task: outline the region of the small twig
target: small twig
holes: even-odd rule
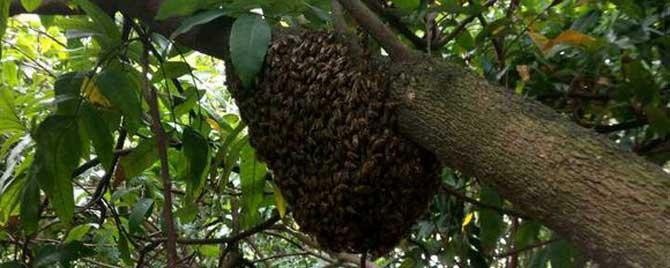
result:
[[[471,15],[462,21],[461,22],[458,26],[447,35],[442,38],[435,46],[440,47],[448,43],[452,40],[454,39],[463,32],[468,24],[478,17],[481,13],[477,14]],[[495,0],[490,0],[484,5],[482,10],[491,6],[497,1]]]
[[[510,257],[508,256],[517,255],[525,251],[531,250],[540,247],[550,244],[559,240],[560,239],[550,239],[550,240],[538,242],[539,243],[532,244],[522,248],[511,250],[510,251],[499,254],[494,255],[493,257],[500,259]]]
[[[394,61],[400,62],[409,60],[413,58],[411,50],[400,42],[389,28],[365,5],[358,0],[338,0],[351,16],[376,39],[387,52]]]
[[[517,217],[524,219],[531,219],[530,217],[521,213],[517,211],[505,208],[487,204],[481,202],[475,199],[469,197],[462,193],[457,190],[443,184],[441,188],[442,189],[449,194],[457,198],[465,201],[481,208],[490,209],[498,212],[504,214]]]
[[[165,242],[165,247],[167,251],[167,263],[169,268],[177,267],[179,258],[177,254],[176,242],[177,238],[172,211],[172,184],[169,172],[169,165],[167,153],[167,140],[166,135],[160,121],[160,113],[158,105],[156,89],[150,85],[148,78],[149,70],[149,50],[150,42],[147,34],[143,32],[142,39],[144,47],[142,57],[142,69],[143,75],[142,80],[143,90],[145,97],[149,104],[151,117],[151,129],[157,141],[158,151],[160,162],[160,174],[163,184],[164,190],[163,217],[166,227],[166,232],[167,238]]]

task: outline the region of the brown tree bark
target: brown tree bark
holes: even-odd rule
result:
[[[625,152],[606,139],[576,125],[545,106],[490,84],[460,66],[429,58],[420,57],[416,60],[394,65],[388,76],[392,83],[392,93],[403,102],[399,114],[403,133],[439,156],[446,164],[495,187],[503,197],[511,201],[528,215],[539,220],[552,229],[573,242],[592,258],[606,267],[670,267],[670,177],[658,167],[629,152]],[[186,46],[221,59],[228,60],[228,38],[233,19],[222,18],[179,37],[177,41]],[[158,22],[153,19],[161,0],[121,0],[115,2],[119,10],[148,24],[156,31],[168,36],[178,25],[178,19]]]

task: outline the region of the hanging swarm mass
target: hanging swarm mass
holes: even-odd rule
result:
[[[394,247],[426,209],[439,183],[437,160],[432,154],[397,134],[397,125],[394,110],[397,105],[390,99],[381,70],[366,59],[352,56],[352,50],[333,34],[312,32],[293,35],[274,41],[267,55],[265,70],[255,90],[236,94],[243,118],[249,125],[250,140],[260,158],[268,163],[282,192],[293,210],[295,218],[303,231],[315,237],[321,246],[334,251],[367,252],[382,256]]]

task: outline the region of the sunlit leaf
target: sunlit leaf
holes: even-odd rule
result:
[[[26,10],[26,11],[30,12],[34,10],[39,7],[42,3],[42,0],[21,0],[21,3]]]
[[[287,204],[280,189],[273,182],[272,187],[273,185],[273,190],[275,205],[278,211],[281,218],[283,218],[286,213]]]
[[[465,228],[471,223],[474,217],[474,212],[470,212],[465,216],[461,225],[461,231],[464,232],[465,232]]]
[[[241,204],[244,210],[244,214],[242,218],[243,226],[250,227],[257,224],[259,218],[258,209],[263,200],[263,195],[265,183],[265,176],[267,172],[266,165],[256,159],[255,150],[248,143],[242,148],[240,156],[241,160],[240,167],[240,177],[242,193]]]

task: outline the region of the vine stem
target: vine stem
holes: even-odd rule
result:
[[[143,75],[142,80],[143,91],[150,108],[151,122],[151,129],[157,141],[158,151],[160,162],[160,175],[162,180],[164,200],[163,207],[163,219],[166,226],[166,237],[165,246],[167,253],[167,267],[171,268],[176,267],[179,259],[177,252],[177,248],[176,244],[177,238],[173,217],[172,208],[172,184],[169,172],[169,166],[167,152],[167,140],[165,132],[161,124],[156,89],[150,85],[148,78],[149,68],[149,42],[148,35],[144,32],[142,39],[144,47],[141,61]]]

